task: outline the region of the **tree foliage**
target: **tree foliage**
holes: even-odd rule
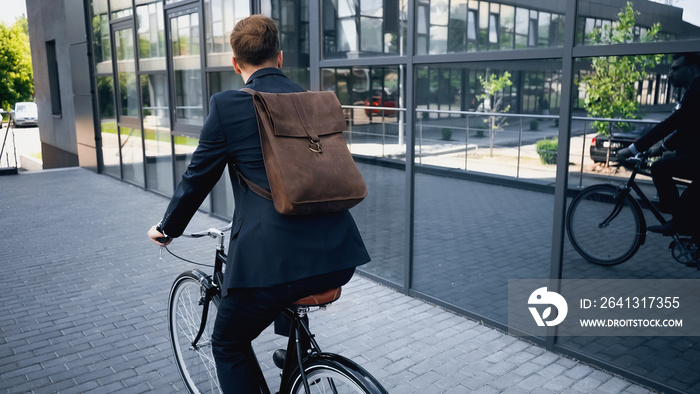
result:
[[[0,23],[0,107],[5,110],[10,110],[15,102],[26,101],[32,101],[34,90],[30,47],[28,29],[28,25],[26,17],[22,16],[13,25],[8,27],[4,23]]]
[[[662,61],[664,55],[642,55],[638,56],[613,56],[593,58],[591,62],[593,72],[581,78],[586,96],[584,107],[591,117],[608,118],[637,119],[641,117],[636,84],[644,79],[649,71]],[[616,44],[633,42],[638,31],[635,25],[636,17],[640,13],[633,10],[633,3],[627,2],[626,6],[618,14],[618,20],[609,25],[594,29],[591,33],[591,38],[595,44]],[[658,22],[645,32],[639,34],[639,42],[653,41],[662,27]],[[593,122],[593,126],[598,133],[607,135],[611,132],[607,122]],[[619,123],[615,126],[622,130],[628,130],[631,126],[627,123]]]
[[[512,85],[511,75],[507,70],[500,76],[487,70],[487,78],[483,78],[482,76],[478,76],[482,89],[483,93],[476,97],[485,103],[484,108],[484,112],[499,113],[507,113],[510,109],[510,105],[503,107],[503,103],[505,96],[504,89]],[[495,134],[496,131],[507,125],[505,117],[493,116],[489,116],[488,119],[483,119],[488,126],[490,137],[490,156],[493,156],[493,149]]]

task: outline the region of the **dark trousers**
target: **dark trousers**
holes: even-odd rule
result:
[[[659,197],[661,211],[671,213],[682,229],[688,231],[699,226],[698,220],[700,205],[698,198],[698,187],[697,182],[700,177],[700,158],[677,154],[673,156],[660,159],[651,166],[651,173]],[[681,195],[672,177],[691,180],[692,184]]]
[[[344,285],[350,280],[354,272],[353,268],[327,274],[316,276],[266,288],[247,288],[231,289],[221,301],[219,307],[213,333],[213,353],[216,363],[219,382],[224,393],[251,394],[260,392],[259,387],[260,369],[250,343],[280,315],[284,307],[306,296]]]

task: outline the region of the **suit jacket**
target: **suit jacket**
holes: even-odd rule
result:
[[[198,146],[167,209],[161,225],[166,235],[174,237],[181,235],[189,221],[217,181],[228,163],[235,202],[235,208],[223,288],[224,295],[229,288],[252,287],[266,287],[366,264],[370,259],[352,216],[348,211],[324,215],[290,216],[277,214],[272,202],[259,196],[237,179],[233,166],[237,166],[245,177],[270,190],[264,166],[256,117],[251,94],[238,91],[225,91],[211,96],[210,111],[204,123]],[[305,91],[302,87],[288,79],[278,68],[264,68],[255,72],[245,86],[257,91],[280,93]]]
[[[670,150],[675,150],[678,155],[700,157],[700,78],[696,78],[691,84],[681,100],[678,109],[662,122],[653,127],[649,132],[637,140],[634,144],[636,149],[640,152],[648,150],[653,144],[669,135],[673,133],[663,144]]]

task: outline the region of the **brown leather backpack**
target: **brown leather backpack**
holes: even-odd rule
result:
[[[261,141],[264,163],[270,186],[269,191],[247,179],[236,168],[236,173],[255,193],[273,202],[277,212],[286,215],[307,215],[336,212],[349,209],[362,201],[367,194],[366,185],[348,149],[343,135],[346,125],[340,102],[332,92],[266,93],[245,88],[241,90],[253,95]]]

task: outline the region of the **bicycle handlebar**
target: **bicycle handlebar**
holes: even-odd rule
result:
[[[223,233],[231,229],[233,224],[232,222],[227,225],[223,227],[219,228],[209,228],[208,230],[192,233],[183,232],[182,236],[192,238],[199,238],[203,237],[208,236],[212,238],[216,238],[223,235]]]

